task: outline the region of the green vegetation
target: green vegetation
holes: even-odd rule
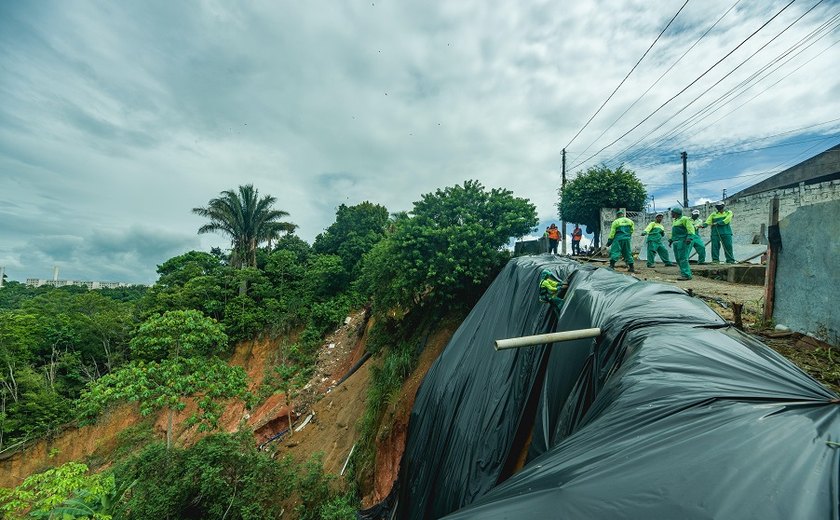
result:
[[[230,256],[215,248],[209,252],[190,251],[159,264],[154,287],[89,291],[81,287],[34,289],[10,281],[0,292],[0,449],[50,432],[75,419],[90,421],[113,402],[136,402],[145,417],[167,410],[167,444],[152,443],[153,430],[146,424],[121,436],[118,452],[88,460],[115,462],[114,469],[101,476],[89,476],[85,466],[68,466],[1,495],[6,518],[16,514],[80,518],[277,518],[284,502],[296,501],[298,518],[353,518],[356,505],[352,488],[340,493],[317,459],[299,467],[287,460],[277,462],[255,450],[252,433],[211,435],[189,448],[171,446],[175,427],[197,425],[202,431],[216,428],[225,398],[246,398],[249,405],[280,390],[290,401],[309,379],[324,335],[335,329],[352,310],[370,304],[377,321],[370,350],[382,358],[374,372],[357,455],[356,467],[371,468],[376,432],[388,405],[393,405],[421,350],[420,336],[429,332],[433,317],[469,308],[510,256],[506,247],[511,237],[527,234],[536,223],[535,206],[503,189],[487,190],[475,180],[423,195],[410,211],[389,216],[386,207],[369,202],[337,208],[336,220],[310,245],[292,233],[296,226],[282,220],[288,213],[273,208],[275,197],[261,196],[251,184],[227,191],[194,212],[210,219],[198,232],[220,231],[231,238]],[[261,337],[295,337],[294,342],[284,342],[256,395],[245,394],[246,374],[225,361],[236,343]],[[38,503],[38,489],[51,489],[52,478],[64,482],[52,502]],[[173,424],[177,412],[185,409],[188,398],[197,406],[184,425]]]
[[[576,177],[570,180],[562,191],[558,205],[559,217],[565,221],[582,224],[587,227],[587,232],[595,233],[594,244],[599,245],[599,229],[600,209],[622,207],[630,211],[639,211],[643,209],[647,198],[647,192],[645,187],[632,170],[625,169],[623,165],[613,170],[603,165],[590,167],[584,172],[579,172]]]
[[[280,220],[290,214],[284,211],[273,209],[276,198],[268,195],[260,198],[258,191],[252,184],[240,186],[237,191],[229,190],[221,192],[220,197],[210,200],[207,207],[194,208],[192,212],[209,219],[210,223],[200,227],[198,233],[221,232],[231,237],[232,263],[238,267],[256,267],[256,250],[261,243],[279,238],[281,232],[293,232],[297,225]]]
[[[510,191],[502,189],[486,190],[478,181],[466,181],[462,184],[424,195],[416,202],[410,215],[398,217],[393,223],[393,231],[373,248],[364,259],[359,286],[368,288],[372,296],[374,311],[380,315],[395,309],[405,312],[424,306],[445,309],[457,307],[471,307],[510,255],[504,248],[511,238],[528,233],[537,223],[535,206],[525,199],[513,197]]]
[[[88,474],[88,467],[83,464],[70,462],[63,465],[29,477],[17,487],[11,490],[0,488],[0,510],[5,518],[10,520],[30,518],[61,518],[65,519],[86,518],[97,520],[111,520],[116,490],[114,476],[102,474]]]
[[[254,519],[279,518],[293,503],[297,518],[315,520],[342,520],[355,518],[356,503],[350,495],[335,486],[335,477],[325,474],[319,455],[299,466],[288,457],[277,460],[255,448],[251,432],[244,431],[237,434],[215,434],[201,440],[192,447],[167,449],[163,444],[153,443],[107,472],[90,474],[86,465],[72,462],[29,477],[17,488],[9,490],[0,488],[0,511],[7,519],[48,518],[109,520],[116,519],[196,519],[211,518]]]

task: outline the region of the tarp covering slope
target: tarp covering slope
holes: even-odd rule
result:
[[[670,286],[646,283],[605,270],[576,270],[576,265],[542,256],[514,260],[490,288],[425,379],[415,403],[401,475],[399,518],[438,518],[462,505],[467,506],[446,518],[786,518],[838,518],[840,414],[835,395],[755,339],[731,329],[703,303]],[[527,399],[535,382],[542,384],[528,465],[519,473],[497,486]],[[597,342],[566,344],[495,353],[491,339],[600,325],[604,332]],[[549,321],[546,309],[529,301],[528,289],[536,302],[536,281],[547,261],[563,277],[570,275],[571,287],[557,324]],[[545,378],[536,377],[544,359]]]
[[[400,490],[398,506],[401,518],[438,518],[474,501],[496,485],[511,448],[529,394],[545,349],[536,348],[494,352],[494,339],[542,333],[553,327],[555,319],[548,306],[538,302],[538,281],[541,270],[548,267],[563,280],[580,265],[570,260],[559,260],[549,255],[514,258],[502,271],[451,339],[445,350],[430,369],[418,391],[409,424],[408,439],[400,471]],[[587,346],[581,357],[582,362],[589,350]]]

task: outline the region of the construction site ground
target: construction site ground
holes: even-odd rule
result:
[[[730,322],[734,322],[733,304],[737,303],[743,305],[742,317],[744,330],[755,335],[768,346],[788,358],[813,377],[834,391],[840,394],[840,350],[837,345],[830,345],[806,335],[789,331],[777,331],[772,321],[766,322],[763,318],[765,291],[764,286],[728,282],[700,275],[698,271],[718,268],[721,266],[691,266],[695,274],[691,280],[679,280],[680,272],[676,266],[667,267],[659,263],[651,268],[647,267],[644,261],[637,261],[634,266],[635,271],[632,275],[641,280],[672,284],[703,300],[715,311]],[[627,266],[620,261],[615,268],[616,272],[627,273]],[[606,265],[607,259],[594,259],[591,263],[602,267]]]

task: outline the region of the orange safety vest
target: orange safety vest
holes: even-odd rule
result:
[[[549,228],[547,232],[548,234],[549,239],[555,240],[559,240],[560,238],[560,233],[558,228]]]
[[[573,230],[572,239],[572,240],[576,241],[580,241],[582,236],[582,231],[578,228],[577,230]]]

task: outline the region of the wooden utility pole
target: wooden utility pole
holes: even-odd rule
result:
[[[562,255],[567,255],[566,236],[566,222],[563,218],[561,221],[561,251]],[[566,152],[565,147],[562,151],[562,176],[561,193],[561,197],[563,196],[565,188],[566,182]]]
[[[781,243],[778,229],[779,217],[779,199],[777,195],[771,200],[769,222],[768,235],[769,243],[767,253],[767,260],[765,276],[764,314],[763,317],[766,324],[773,318],[775,287],[775,281],[779,250],[781,249]]]
[[[683,190],[683,207],[688,209],[688,198],[687,175],[687,152],[681,152],[682,164]]]

